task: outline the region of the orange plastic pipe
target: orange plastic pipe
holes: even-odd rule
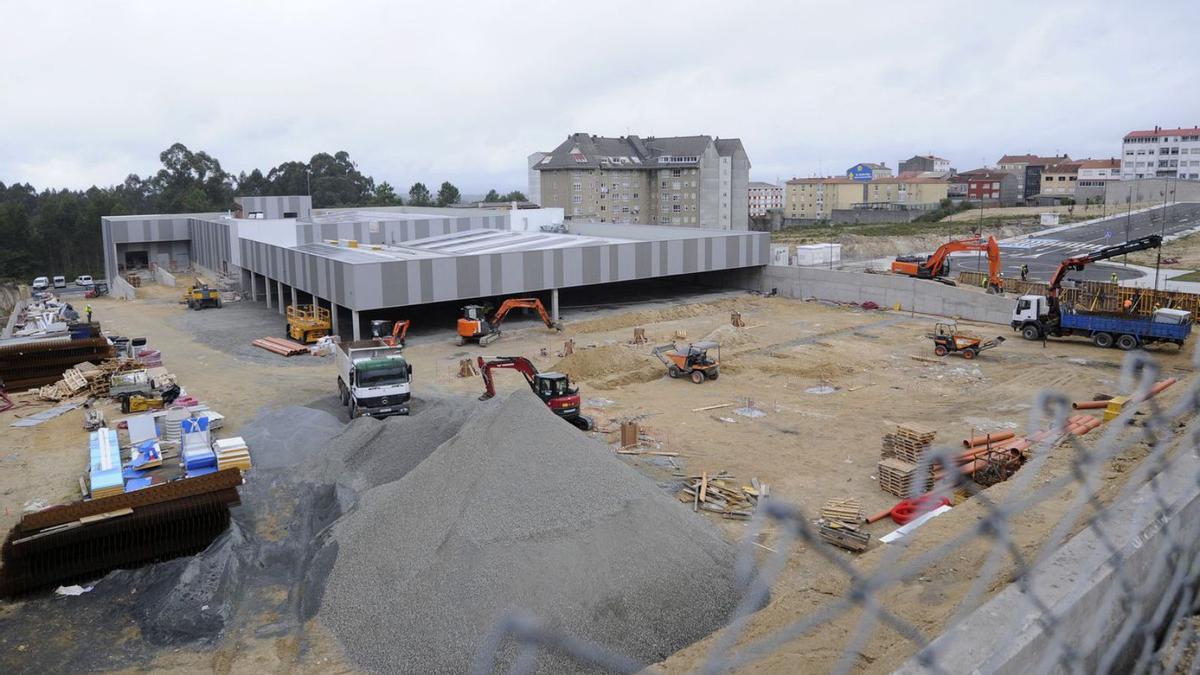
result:
[[[870,524],[878,521],[891,515],[892,507],[884,510],[870,516],[866,519],[866,523]]]
[[[1072,402],[1072,408],[1079,410],[1102,409],[1107,408],[1109,401],[1082,401],[1080,402]]]
[[[1007,440],[1012,438],[1016,435],[1014,431],[1006,431],[1004,432],[991,433],[966,439],[963,442],[964,447],[970,448],[975,446]]]

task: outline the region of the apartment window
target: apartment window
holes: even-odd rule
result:
[[[676,202],[680,200],[680,195],[678,194],[672,194],[671,197],[671,201]]]
[[[600,205],[599,209],[601,212],[606,211],[606,206],[604,205]]]
[[[572,199],[572,203],[575,204],[581,204],[582,202],[582,196],[580,195],[573,195]]]
[[[629,213],[630,211],[629,207],[625,206],[621,208],[621,212],[624,213]]]
[[[682,212],[682,206],[678,204],[672,205],[671,209],[673,213],[677,213]]]
[[[582,187],[581,183],[574,183],[573,186],[573,191],[578,192],[582,191]]]
[[[581,215],[581,208],[577,206],[572,208],[572,214],[576,216]]]
[[[683,184],[679,181],[676,181],[672,182],[672,189],[677,190],[681,189],[682,185]]]
[[[633,193],[632,194],[632,199],[638,199],[639,197],[639,193],[635,192]]]
[[[671,172],[672,177],[680,177],[682,174],[682,170],[680,169],[675,169]]]

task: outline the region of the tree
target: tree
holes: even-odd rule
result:
[[[421,181],[413,184],[409,191],[409,205],[414,206],[431,206],[432,204],[430,192],[426,186]]]
[[[499,195],[495,189],[490,189],[485,196],[483,201],[489,203],[494,202],[498,202],[503,201],[502,197]]]
[[[437,206],[442,207],[457,204],[461,201],[461,196],[459,191],[451,182],[445,181],[440,187],[437,196]]]
[[[379,184],[375,189],[374,194],[369,204],[379,206],[395,206],[402,205],[403,201],[395,192],[394,188],[386,181]]]
[[[515,201],[522,202],[528,201],[527,197],[521,192],[517,190],[514,190],[509,193],[501,197],[501,201],[510,202]]]

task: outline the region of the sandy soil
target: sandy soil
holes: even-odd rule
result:
[[[772,495],[814,514],[829,497],[857,496],[869,513],[891,506],[897,500],[879,489],[874,475],[881,436],[900,422],[918,420],[939,430],[938,442],[953,443],[982,430],[1019,428],[1025,425],[1034,393],[1047,386],[1079,399],[1116,390],[1122,352],[1097,349],[1083,342],[1028,343],[1000,326],[961,324],[975,334],[1010,338],[971,363],[954,356],[933,364],[931,343],[925,337],[933,318],[741,294],[678,307],[660,305],[564,315],[567,329],[557,335],[534,323],[517,324],[489,348],[455,346],[449,325],[444,336],[411,341],[407,353],[417,372],[415,387],[472,396],[483,392],[480,378],[456,378],[459,359],[486,354],[525,355],[543,369],[562,368],[579,380],[587,412],[605,429],[614,429],[620,419],[637,418],[688,473],[727,471],[747,483],[753,476],[770,484]],[[187,390],[227,416],[227,432],[233,434],[264,407],[330,398],[335,377],[332,360],[312,357],[268,358],[245,352],[247,319],[274,326],[277,316],[260,305],[190,313],[176,302],[180,290],[146,287],[137,301],[95,300],[96,318],[119,335],[146,335]],[[61,501],[75,498],[86,457],[86,440],[77,411],[30,429],[9,428],[11,421],[42,406],[26,406],[0,414],[5,440],[0,455],[0,523],[11,527],[29,500]],[[164,654],[150,666],[216,672],[336,672],[347,669],[333,640],[318,639],[303,653],[288,639],[231,634],[214,650],[181,650]],[[816,552],[803,547],[793,552],[770,605],[755,618],[750,634],[762,636],[843,592],[847,585]],[[982,543],[930,571],[938,587],[915,582],[896,588],[888,599],[932,636],[953,611],[953,601],[969,584],[986,549]],[[712,336],[722,341],[722,377],[700,385],[669,379],[649,351],[679,336],[679,343]],[[851,613],[823,628],[816,638],[799,639],[748,670],[761,672],[826,670],[833,665],[855,616]],[[864,648],[858,667],[873,671],[891,670],[910,654],[913,646],[894,634],[884,634]],[[1021,522],[1016,534],[1020,548],[1034,551],[1065,507],[1066,493]],[[918,550],[975,521],[978,507],[969,502],[928,526],[929,536],[911,548]],[[670,672],[685,672],[700,662],[707,640],[666,660]],[[653,480],[668,481],[673,466],[659,458],[627,457]],[[1191,373],[1188,355],[1167,347],[1157,352],[1167,374]],[[499,392],[525,386],[519,375],[505,371],[496,376]],[[879,546],[852,561],[863,570],[878,565],[884,548]],[[729,538],[741,539],[746,524],[719,520]],[[649,344],[630,345],[634,327],[645,327]],[[747,328],[731,328],[728,314],[740,310]],[[575,356],[557,357],[567,339],[575,340]],[[1055,457],[1047,471],[1066,471],[1067,459]],[[765,415],[751,419],[735,411],[746,406]],[[875,538],[893,528],[880,522],[870,529]],[[818,385],[836,388],[832,394],[808,393]],[[321,626],[313,625],[307,637],[322,635]],[[121,415],[109,405],[110,420]]]
[[[1165,263],[1163,268],[1175,270],[1200,269],[1200,234],[1194,234],[1165,243],[1162,247],[1161,255],[1163,259],[1178,258],[1180,262],[1174,263]],[[1154,267],[1158,259],[1158,250],[1150,250],[1129,255],[1130,262],[1143,266]]]

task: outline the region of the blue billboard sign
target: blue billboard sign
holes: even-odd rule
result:
[[[871,167],[865,164],[858,164],[847,171],[847,175],[852,179],[858,181],[871,181],[873,178],[873,171]]]

